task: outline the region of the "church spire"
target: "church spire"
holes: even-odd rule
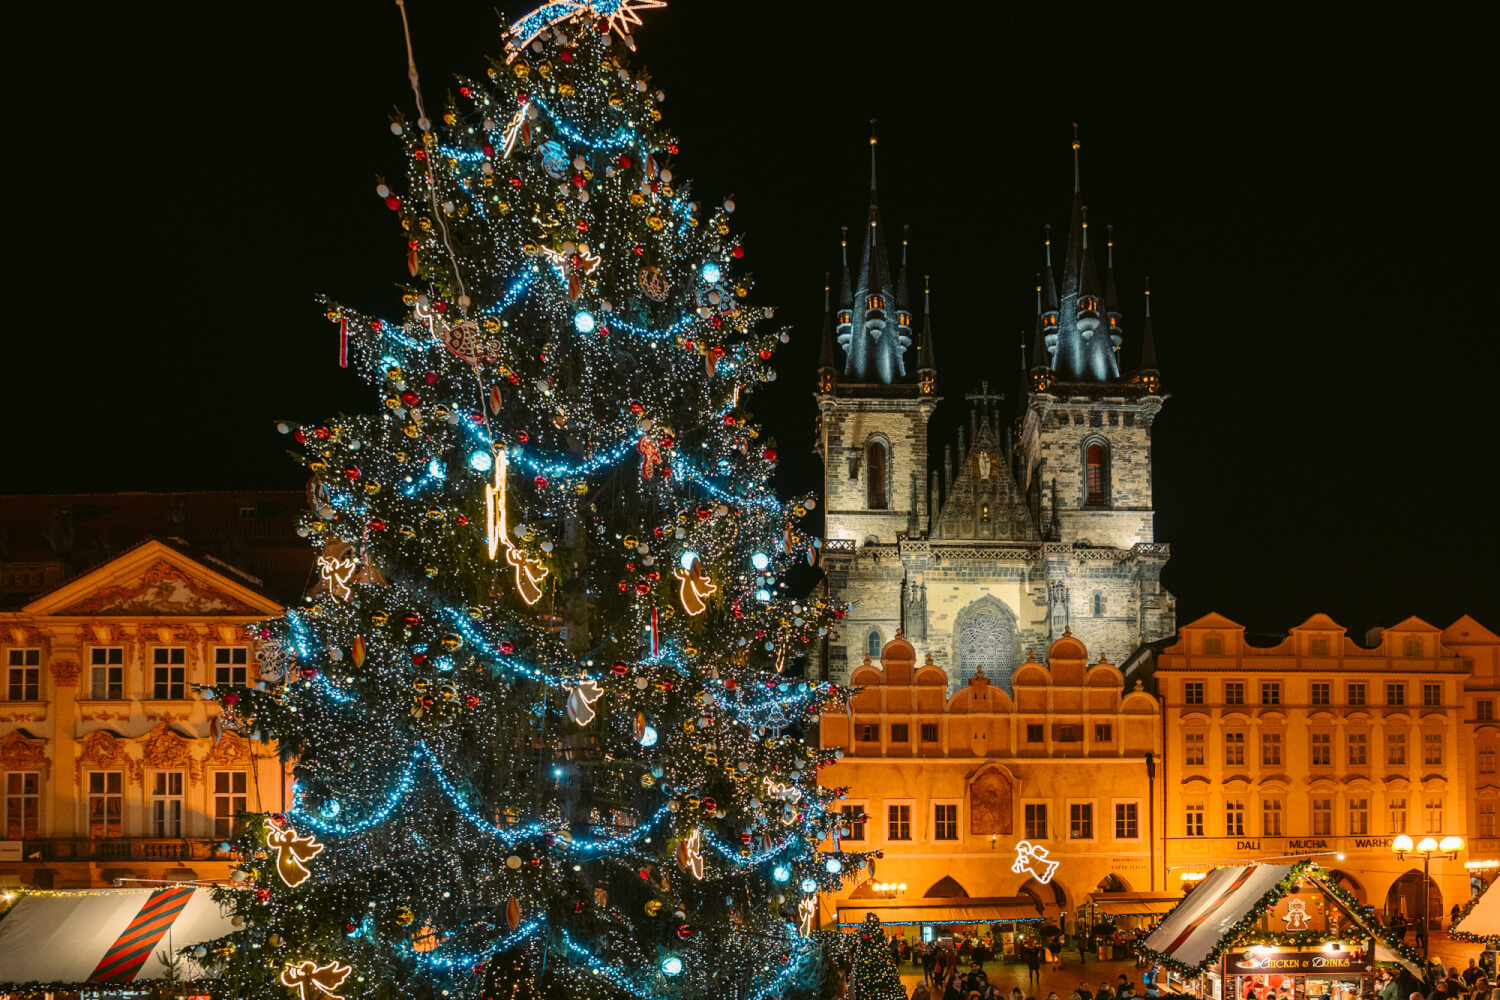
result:
[[[1143,386],[1150,394],[1157,394],[1160,390],[1160,377],[1151,320],[1149,276],[1145,280],[1145,310],[1142,327],[1142,353],[1140,369],[1134,381]]]
[[[837,376],[834,357],[834,334],[833,315],[830,296],[831,290],[830,275],[825,272],[824,303],[825,315],[821,338],[820,355],[818,374],[818,386],[820,393],[832,392]]]
[[[919,365],[917,369],[923,395],[932,395],[935,391],[935,356],[930,305],[930,275],[924,275],[924,320],[922,336],[919,351]]]
[[[1123,339],[1122,316],[1119,305],[1113,259],[1113,225],[1107,226],[1107,260],[1105,290],[1105,305],[1111,352],[1115,360],[1114,371],[1118,373],[1118,353]]]
[[[1112,330],[1101,336],[1099,330],[1108,321],[1107,290],[1101,283],[1097,263],[1098,239],[1090,239],[1088,210],[1081,193],[1080,143],[1076,122],[1072,146],[1074,161],[1074,194],[1062,275],[1059,316],[1052,365],[1061,380],[1069,382],[1110,382],[1119,378],[1119,370]]]
[[[901,263],[896,292],[896,308],[902,311],[909,312],[908,258],[909,248],[909,225],[904,225],[903,230]]]

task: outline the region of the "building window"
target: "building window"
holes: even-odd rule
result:
[[[860,742],[878,742],[879,738],[879,728],[878,724],[861,723],[857,728],[857,737]]]
[[[236,817],[247,808],[247,774],[243,771],[219,771],[214,773],[214,837],[228,840],[234,835],[235,829]]]
[[[1361,682],[1357,683],[1349,683],[1346,687],[1347,704],[1350,706],[1364,706],[1366,703],[1366,685]]]
[[[1313,798],[1311,802],[1312,834],[1316,836],[1333,836],[1333,822],[1332,799],[1328,798]]]
[[[867,654],[870,659],[874,660],[880,657],[883,645],[881,633],[877,630],[872,629],[867,636]]]
[[[158,647],[153,650],[154,684],[153,698],[157,700],[181,699],[185,697],[185,647]]]
[[[1283,806],[1281,800],[1277,798],[1262,798],[1262,836],[1282,836],[1282,824]]]
[[[39,835],[39,794],[40,776],[38,772],[8,772],[5,776],[5,820],[6,839],[15,840],[36,839]]]
[[[1311,733],[1310,754],[1310,762],[1312,766],[1320,766],[1324,767],[1332,765],[1331,742],[1331,733]]]
[[[1244,821],[1245,817],[1245,805],[1242,799],[1232,798],[1226,800],[1225,807],[1226,823],[1225,836],[1243,836],[1245,831]]]
[[[1245,705],[1245,686],[1244,682],[1230,681],[1225,683],[1225,705]]]
[[[1406,743],[1406,733],[1391,733],[1386,735],[1386,744],[1387,750],[1386,759],[1388,765],[1400,765],[1404,766],[1407,762]]]
[[[1394,796],[1389,799],[1387,808],[1388,818],[1388,833],[1395,835],[1405,833],[1407,826],[1407,799],[1403,796]]]
[[[1348,800],[1349,812],[1349,821],[1348,834],[1352,836],[1361,836],[1369,833],[1369,799],[1365,797],[1352,797]]]
[[[123,698],[123,647],[90,647],[90,695],[93,700],[118,700]]]
[[[980,519],[981,523],[989,523],[991,518],[990,515],[990,505],[987,503],[982,503],[980,511]]]
[[[1204,704],[1204,686],[1203,682],[1197,681],[1189,681],[1184,683],[1184,703],[1190,705],[1200,705]]]
[[[40,701],[40,648],[13,648],[8,650],[8,699],[12,701]]]
[[[1185,803],[1185,837],[1204,837],[1205,826],[1204,822],[1205,808],[1202,803]]]
[[[1331,684],[1328,682],[1312,682],[1311,687],[1311,704],[1315,706],[1326,706],[1331,705]]]
[[[1093,595],[1093,614],[1096,618],[1104,615],[1104,599],[1102,593],[1096,592]]]
[[[1280,733],[1263,733],[1261,738],[1262,748],[1262,766],[1280,766],[1282,762],[1282,737]]]
[[[1441,684],[1429,683],[1424,683],[1422,686],[1424,707],[1438,707],[1442,705],[1442,689]]]
[[[1494,702],[1488,699],[1480,699],[1476,701],[1476,721],[1492,721],[1494,718]]]
[[[1107,506],[1109,502],[1109,485],[1108,452],[1105,445],[1096,441],[1087,445],[1085,457],[1086,506]]]
[[[153,773],[150,799],[151,837],[173,839],[182,837],[183,797],[183,771],[160,771]]]
[[[1205,750],[1205,734],[1200,732],[1184,733],[1184,766],[1204,766],[1206,757]]]
[[[1026,724],[1026,741],[1029,743],[1040,743],[1044,742],[1045,736],[1045,729],[1043,724]]]
[[[1443,733],[1423,733],[1423,761],[1425,765],[1441,765],[1443,761]]]
[[[1328,656],[1328,639],[1324,637],[1309,638],[1308,653],[1312,656]]]
[[[215,647],[215,684],[221,686],[244,686],[247,681],[247,649],[243,647]]]
[[[887,448],[882,442],[871,441],[866,448],[867,510],[884,510],[888,508],[887,470]]]
[[[1204,646],[1203,650],[1206,655],[1221,655],[1223,652],[1223,641],[1221,636],[1209,636],[1204,638]]]
[[[1395,706],[1405,705],[1405,685],[1402,683],[1386,683],[1386,701],[1388,705]]]
[[[1368,765],[1368,735],[1363,733],[1349,733],[1347,746],[1348,752],[1347,762],[1350,767],[1362,767]]]
[[[890,741],[893,743],[905,743],[909,742],[909,725],[905,723],[893,723],[890,727]]]
[[[1225,765],[1243,766],[1245,762],[1245,734],[1241,732],[1230,732],[1225,734]]]
[[[1407,657],[1418,657],[1422,656],[1422,644],[1420,640],[1416,639],[1406,639],[1404,642],[1404,655]]]
[[[1483,745],[1478,748],[1477,771],[1482,774],[1493,774],[1496,770],[1496,748],[1492,745]]]
[[[937,723],[922,723],[920,726],[920,738],[923,743],[934,743],[938,742],[939,736],[939,728]]]
[[[1079,731],[1079,727],[1072,725],[1058,725],[1054,727],[1054,741],[1062,743],[1069,743],[1078,742],[1080,737]]]
[[[1261,683],[1261,703],[1264,705],[1279,705],[1281,702],[1281,688],[1279,682],[1271,681],[1265,681]]]
[[[1096,723],[1094,738],[1096,743],[1105,744],[1112,742],[1112,724],[1106,723]]]
[[[1443,834],[1444,818],[1444,804],[1441,792],[1427,795],[1424,805],[1424,832],[1428,834]]]
[[[1477,803],[1477,817],[1478,837],[1486,839],[1496,837],[1496,804],[1494,800],[1484,800]]]
[[[1088,840],[1093,839],[1093,803],[1069,803],[1069,838],[1076,840]]]
[[[908,841],[912,840],[911,817],[911,806],[908,804],[888,806],[888,841]]]
[[[1025,831],[1027,839],[1032,840],[1047,839],[1049,835],[1048,830],[1048,807],[1046,803],[1026,803],[1024,807],[1024,815]]]
[[[934,839],[940,841],[958,841],[958,805],[954,803],[936,803],[934,807]]]
[[[1133,802],[1115,803],[1115,840],[1134,840],[1139,838],[1138,812],[1139,808],[1138,803]]]
[[[844,832],[842,836],[844,840],[863,842],[866,838],[866,816],[863,805],[844,805],[839,808]]]
[[[94,771],[89,773],[87,808],[89,819],[89,836],[97,838],[120,837],[123,800],[123,771]]]

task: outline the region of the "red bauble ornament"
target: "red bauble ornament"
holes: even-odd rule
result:
[[[510,655],[514,653],[515,647],[513,642],[509,640],[502,640],[499,644],[499,649],[502,654],[506,655]]]
[[[679,151],[679,146],[675,143],[670,143],[667,148],[668,153],[672,155],[676,155]]]
[[[534,479],[535,486],[539,489],[544,489],[548,486],[548,481],[546,476],[538,474]]]
[[[434,371],[427,371],[424,376],[425,380],[428,385],[435,385],[438,379],[438,374]]]
[[[413,151],[413,157],[419,161],[424,161],[427,155],[425,149],[419,147]]]
[[[620,677],[625,676],[629,669],[627,664],[623,660],[618,660],[613,663],[611,670],[614,675]]]
[[[764,360],[769,360],[772,356],[773,352],[768,348],[764,348],[759,351],[759,356]]]
[[[263,888],[255,890],[255,898],[261,902],[265,902],[269,900],[271,896],[271,889]]]
[[[269,819],[272,824],[279,828],[286,826],[286,818],[284,814],[280,813],[275,813],[270,815]]]
[[[744,256],[744,250],[742,246],[735,246],[732,251],[732,256],[736,259],[742,259]]]
[[[478,706],[480,702],[480,697],[476,694],[470,694],[466,695],[465,702],[468,708],[474,708]]]
[[[240,698],[238,694],[234,692],[231,692],[223,696],[223,702],[227,705],[232,707],[238,704]]]
[[[621,154],[617,160],[618,166],[624,169],[628,169],[631,165],[632,161],[628,154]]]
[[[394,195],[389,195],[384,200],[385,205],[392,211],[399,211],[401,204],[400,199]]]
[[[560,60],[565,63],[571,63],[573,60],[573,55],[571,51],[572,50],[564,49],[560,51],[559,56]]]
[[[692,936],[693,932],[692,928],[688,924],[683,924],[677,928],[676,935],[682,940],[687,940]]]
[[[763,459],[770,461],[774,461],[777,457],[777,453],[774,449],[768,448],[763,451]]]
[[[413,628],[421,622],[421,617],[419,613],[413,611],[407,613],[403,619],[406,625]]]

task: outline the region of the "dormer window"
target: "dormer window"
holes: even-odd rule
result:
[[[899,325],[905,327],[910,325],[910,316],[905,313],[900,313],[898,319]]]
[[[841,310],[839,314],[839,323],[842,325],[850,324],[852,320],[851,313],[846,310]]]
[[[1098,301],[1096,297],[1092,296],[1085,296],[1080,299],[1079,308],[1079,312],[1098,312]]]
[[[880,296],[870,296],[867,303],[867,308],[870,310],[880,310],[882,307],[882,300]]]

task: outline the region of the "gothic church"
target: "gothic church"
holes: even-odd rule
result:
[[[850,273],[847,232],[837,312],[825,288],[825,317],[816,395],[819,412],[817,450],[824,460],[825,567],[830,596],[853,606],[828,643],[823,670],[828,679],[847,683],[854,666],[876,657],[899,628],[960,686],[979,670],[1003,686],[1030,651],[1040,658],[1066,631],[1119,665],[1143,644],[1175,633],[1174,600],[1159,580],[1170,551],[1154,535],[1150,432],[1165,398],[1155,356],[1147,294],[1138,367],[1122,372],[1123,317],[1117,297],[1112,241],[1091,240],[1074,142],[1074,195],[1060,278],[1054,269],[1050,237],[1037,293],[1036,327],[1029,366],[1023,352],[1017,420],[1003,418],[988,387],[970,396],[970,419],[938,457],[928,441],[928,422],[940,402],[929,294],[924,291],[920,338],[916,335],[905,240],[893,247],[877,206],[873,137],[870,204],[857,271]],[[901,259],[894,281],[890,261],[895,251]]]

